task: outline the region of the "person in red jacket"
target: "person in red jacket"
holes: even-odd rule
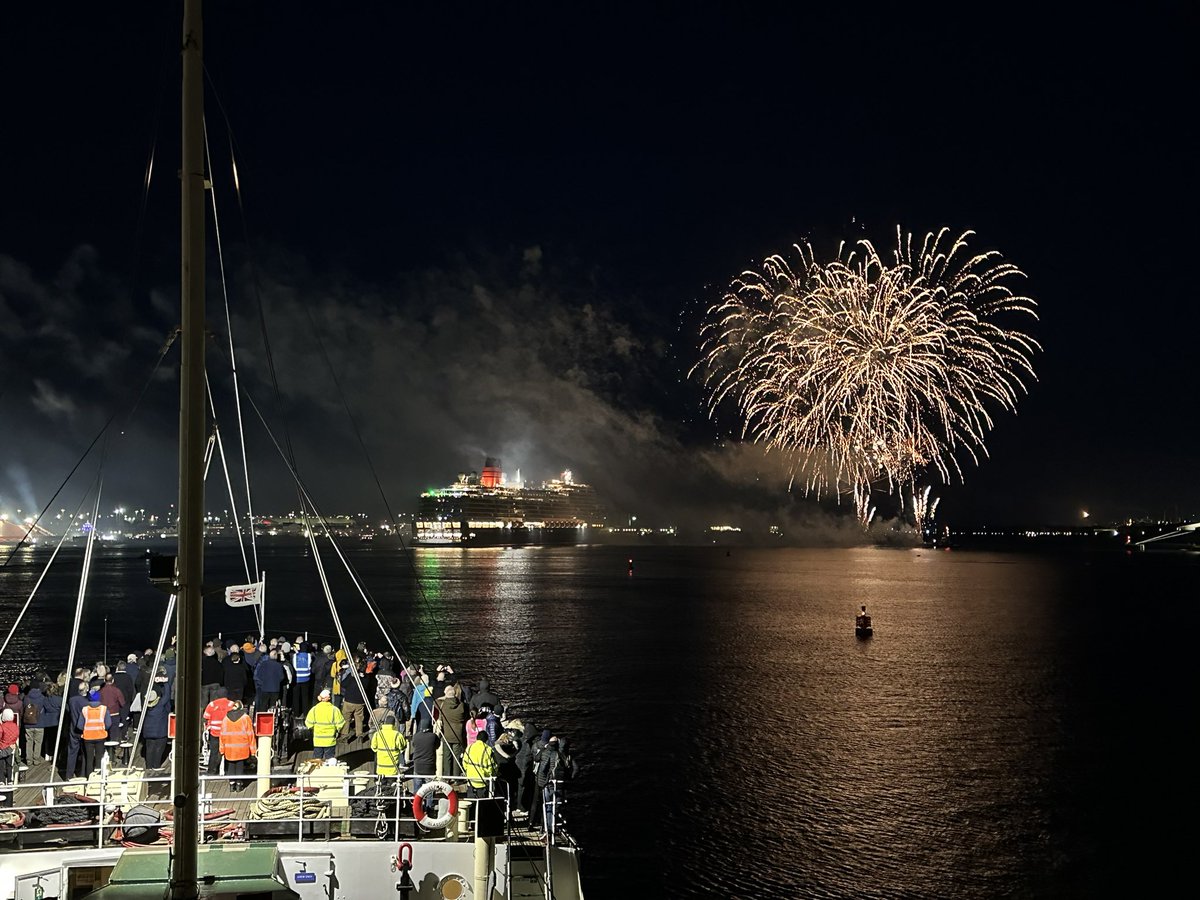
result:
[[[217,697],[206,706],[203,715],[205,725],[208,736],[208,745],[209,753],[207,774],[212,775],[219,774],[221,761],[220,740],[224,721],[233,704],[229,698],[227,689],[223,687],[217,691]]]
[[[231,789],[236,792],[243,790],[248,782],[236,777],[245,774],[247,761],[256,750],[256,739],[251,717],[246,715],[241,702],[234,702],[223,723],[219,741],[221,754],[224,758],[226,776],[232,778]]]
[[[0,715],[0,783],[11,784],[20,733],[20,728],[15,715],[11,708],[6,707]]]

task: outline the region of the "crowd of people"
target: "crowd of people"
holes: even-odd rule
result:
[[[566,738],[524,720],[500,700],[485,676],[473,683],[461,677],[449,663],[432,670],[396,659],[390,651],[370,651],[363,642],[351,651],[303,638],[225,640],[219,635],[204,646],[201,667],[201,691],[209,775],[224,771],[238,791],[248,783],[243,777],[257,747],[253,711],[290,712],[292,721],[311,736],[313,758],[336,757],[339,747],[370,743],[378,776],[406,781],[415,793],[439,772],[466,780],[469,797],[503,796],[515,818],[528,818],[530,826],[543,824],[546,810],[563,800],[563,789],[578,771]],[[145,769],[161,771],[167,761],[169,716],[176,702],[176,659],[173,639],[156,666],[154,649],[130,654],[113,666],[102,660],[53,677],[41,671],[24,686],[9,684],[0,712],[0,783],[12,783],[15,767],[50,759],[61,719],[64,749],[56,763],[67,780],[96,771],[106,748],[126,746],[139,727]]]

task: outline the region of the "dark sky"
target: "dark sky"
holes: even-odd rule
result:
[[[831,251],[838,238],[888,240],[895,230],[970,229],[1027,273],[1026,291],[1039,302],[1037,380],[1014,414],[998,413],[980,466],[964,459],[964,484],[934,485],[950,523],[1076,523],[1085,507],[1098,519],[1199,516],[1193,364],[1198,322],[1195,280],[1195,17],[1181,5],[1137,5],[1120,17],[1089,9],[836,5],[817,13],[800,4],[249,4],[212,1],[206,11],[207,111],[234,334],[244,386],[295,448],[301,474],[324,511],[384,508],[346,408],[351,409],[391,507],[409,511],[416,493],[496,455],[531,479],[569,468],[599,486],[618,514],[685,522],[715,515],[820,520],[811,503],[790,497],[776,461],[727,442],[733,420],[709,421],[687,372],[697,357],[699,314],[741,270],[801,239]],[[0,15],[0,68],[6,85],[0,158],[5,179],[0,228],[0,512],[45,504],[110,414],[126,425],[104,462],[106,506],[168,503],[174,494],[175,353],[152,378],[157,353],[178,317],[178,3],[81,4],[8,4]],[[246,429],[260,511],[294,504],[260,425]],[[227,445],[237,443],[226,368],[214,352],[211,368]],[[228,333],[215,265],[210,268],[209,322],[222,337]],[[96,469],[91,457],[56,505],[73,506]],[[230,140],[236,145],[244,215],[230,187]],[[154,147],[154,176],[143,204],[143,172]],[[224,498],[223,476],[212,475],[209,497]],[[281,395],[270,388],[268,344]]]

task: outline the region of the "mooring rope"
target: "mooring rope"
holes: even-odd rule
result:
[[[323,819],[331,817],[331,804],[327,801],[318,800],[313,795],[315,790],[284,787],[275,789],[261,797],[250,809],[247,819],[256,820],[305,819]]]

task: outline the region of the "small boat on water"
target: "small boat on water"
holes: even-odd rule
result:
[[[866,608],[864,605],[856,616],[855,623],[855,633],[857,638],[867,638],[873,636],[873,629],[871,616],[866,613]]]

